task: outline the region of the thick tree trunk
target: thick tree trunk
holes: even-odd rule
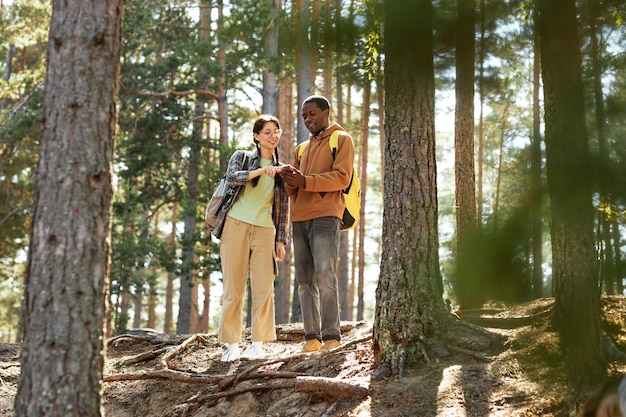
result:
[[[374,347],[383,362],[389,364],[394,374],[402,374],[404,366],[416,362],[428,354],[427,344],[435,337],[439,313],[445,310],[442,298],[442,284],[439,270],[436,169],[435,158],[433,47],[432,30],[432,4],[427,0],[413,2],[387,1],[385,7],[386,70],[385,75],[386,106],[385,113],[385,183],[381,270],[376,295],[377,301],[374,328]]]
[[[594,252],[592,190],[592,171],[586,133],[580,50],[577,31],[576,8],[574,0],[544,0],[538,3],[545,110],[547,175],[551,204],[553,267],[555,283],[555,296],[554,323],[560,335],[562,347],[566,359],[570,398],[570,404],[574,406],[581,393],[588,392],[606,376],[606,361],[601,342],[600,311],[600,296]]]
[[[112,196],[112,177],[113,139],[117,115],[115,101],[119,68],[120,30],[123,2],[119,0],[69,0],[54,1],[49,35],[44,112],[36,180],[34,211],[32,221],[24,306],[24,339],[21,349],[21,369],[15,406],[15,416],[98,416],[102,414],[100,403],[103,362],[103,332],[109,259],[110,215]]]

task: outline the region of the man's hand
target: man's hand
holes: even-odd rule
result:
[[[291,165],[290,170],[282,170],[278,173],[288,185],[297,187],[304,188],[306,184],[305,176],[299,170],[292,166]]]

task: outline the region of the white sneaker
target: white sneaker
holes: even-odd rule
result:
[[[266,357],[266,353],[263,348],[261,344],[259,342],[258,344],[253,342],[252,344],[241,356],[242,359],[254,360],[259,359],[263,359]]]
[[[240,359],[240,352],[238,344],[229,344],[228,348],[221,358],[221,361],[226,362],[231,362]]]

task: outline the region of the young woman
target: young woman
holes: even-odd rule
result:
[[[270,115],[262,115],[254,121],[253,132],[255,148],[252,152],[238,151],[231,157],[226,175],[229,185],[239,185],[235,201],[227,213],[219,213],[213,234],[220,239],[220,253],[223,277],[223,291],[222,312],[218,336],[220,341],[228,346],[221,361],[233,361],[242,358],[251,360],[265,358],[262,342],[276,340],[274,316],[273,282],[278,272],[277,263],[285,257],[285,246],[288,242],[289,222],[289,201],[282,179],[275,174],[280,168],[277,147],[282,132],[277,118]],[[252,302],[251,346],[241,355],[239,347],[242,331],[242,302],[249,271]],[[248,162],[245,168],[243,161],[247,155]]]

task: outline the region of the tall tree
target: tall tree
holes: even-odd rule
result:
[[[376,292],[376,306],[374,328],[374,346],[384,365],[389,366],[392,373],[401,375],[404,367],[416,362],[428,353],[428,344],[436,343],[437,325],[449,315],[442,300],[442,283],[439,268],[439,256],[434,115],[434,81],[432,25],[433,7],[429,0],[406,2],[402,0],[385,0],[385,88],[386,94],[385,125],[385,204],[383,218],[381,271]]]
[[[277,110],[277,101],[278,87],[276,73],[275,69],[278,68],[277,62],[278,58],[278,33],[279,29],[278,22],[278,18],[281,6],[281,0],[267,0],[269,13],[266,26],[266,30],[263,38],[264,54],[268,64],[266,68],[263,72],[263,87],[262,91],[263,97],[262,112],[276,115]]]
[[[103,331],[105,308],[105,292],[108,270],[112,180],[113,138],[117,116],[115,100],[117,89],[123,0],[70,0],[54,1],[49,36],[43,122],[36,178],[35,201],[29,249],[24,309],[24,342],[21,349],[21,371],[15,405],[15,414],[22,416],[96,416],[102,414],[100,403],[103,362]]]
[[[541,145],[542,139],[540,126],[541,122],[539,94],[540,90],[541,65],[540,42],[538,31],[534,27],[533,34],[533,74],[532,97],[532,127],[531,142],[530,175],[530,186],[532,241],[532,257],[533,261],[532,278],[533,298],[541,298],[543,295],[543,271],[542,267],[543,257],[543,226],[542,222],[543,216],[543,193],[544,189],[542,177],[542,156]],[[536,17],[536,8],[533,11]]]
[[[541,47],[542,74],[544,86],[546,161],[548,185],[551,204],[551,235],[555,293],[554,324],[559,333],[562,347],[566,361],[570,399],[570,403],[574,408],[581,393],[588,392],[606,376],[606,361],[601,342],[602,338],[600,323],[600,298],[595,260],[593,230],[592,180],[589,150],[586,132],[580,49],[577,30],[576,5],[574,0],[544,0],[537,3],[539,14],[538,25]]]
[[[475,38],[475,5],[474,0],[457,0],[456,66],[456,81],[455,85],[456,95],[455,124],[455,175],[457,258],[457,285],[459,301],[461,308],[474,307],[482,301],[481,297],[482,291],[476,291],[480,280],[473,279],[469,247],[477,230],[475,187],[474,150],[474,74]]]

